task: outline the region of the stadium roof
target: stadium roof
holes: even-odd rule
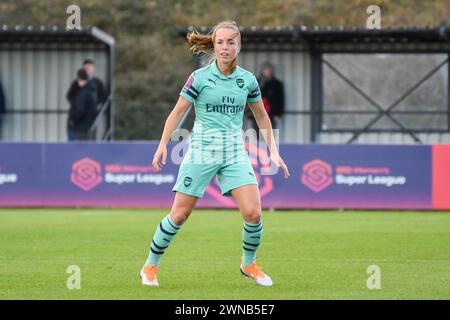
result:
[[[410,28],[385,28],[372,30],[364,28],[345,28],[317,27],[309,28],[305,26],[295,25],[283,28],[279,27],[272,28],[266,27],[240,27],[242,42],[246,45],[252,46],[257,44],[264,45],[291,44],[289,45],[299,44],[306,48],[316,48],[322,50],[333,49],[340,50],[345,45],[348,49],[348,45],[357,45],[353,48],[370,48],[371,45],[375,49],[374,44],[379,49],[381,45],[395,45],[400,50],[407,48],[428,51],[430,50],[443,51],[450,49],[450,29],[442,22],[438,27]],[[194,31],[194,26],[180,28],[175,28],[175,33],[179,36],[184,36],[189,32]],[[207,33],[211,31],[211,27],[200,27],[195,29],[201,33]],[[388,47],[384,47],[389,51]]]
[[[31,44],[42,44],[75,43],[99,45],[106,45],[110,47],[114,46],[115,41],[114,38],[101,30],[95,27],[78,30],[69,30],[61,29],[57,26],[47,27],[49,26],[23,26],[19,25],[15,26],[2,25],[0,28],[0,44],[22,43]]]

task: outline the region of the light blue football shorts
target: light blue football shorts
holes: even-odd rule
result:
[[[208,185],[216,175],[223,196],[231,197],[231,191],[236,188],[245,185],[253,184],[258,185],[254,170],[247,155],[247,157],[241,161],[232,163],[192,163],[183,159],[179,169],[177,180],[172,190],[175,192],[179,192],[201,198],[203,195]]]

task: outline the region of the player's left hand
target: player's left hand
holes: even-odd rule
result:
[[[289,170],[287,166],[284,161],[279,154],[273,154],[275,155],[271,155],[271,159],[277,166],[283,170],[284,174],[284,178],[288,178],[290,175]]]

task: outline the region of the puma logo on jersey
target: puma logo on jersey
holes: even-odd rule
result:
[[[213,82],[215,86],[216,84],[216,80],[214,80],[210,78],[208,78],[208,81],[212,82],[212,84]]]

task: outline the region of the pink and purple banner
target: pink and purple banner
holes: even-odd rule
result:
[[[280,152],[289,168],[291,176],[285,180],[281,171],[274,175],[263,175],[259,162],[255,161],[255,172],[258,179],[263,208],[296,209],[308,208],[329,209],[337,208],[360,209],[375,209],[450,210],[450,145],[420,146],[378,145],[311,145],[281,144]],[[157,172],[152,168],[151,163],[157,143],[79,143],[57,144],[0,143],[0,207],[125,207],[170,208],[175,194],[171,191],[176,179],[179,165],[169,160],[163,171]],[[199,200],[198,207],[222,208],[235,207],[233,199],[221,195],[216,178],[208,186],[203,198]],[[260,149],[255,146],[247,146],[250,158],[257,161],[261,155]],[[174,144],[168,147],[169,156]]]

